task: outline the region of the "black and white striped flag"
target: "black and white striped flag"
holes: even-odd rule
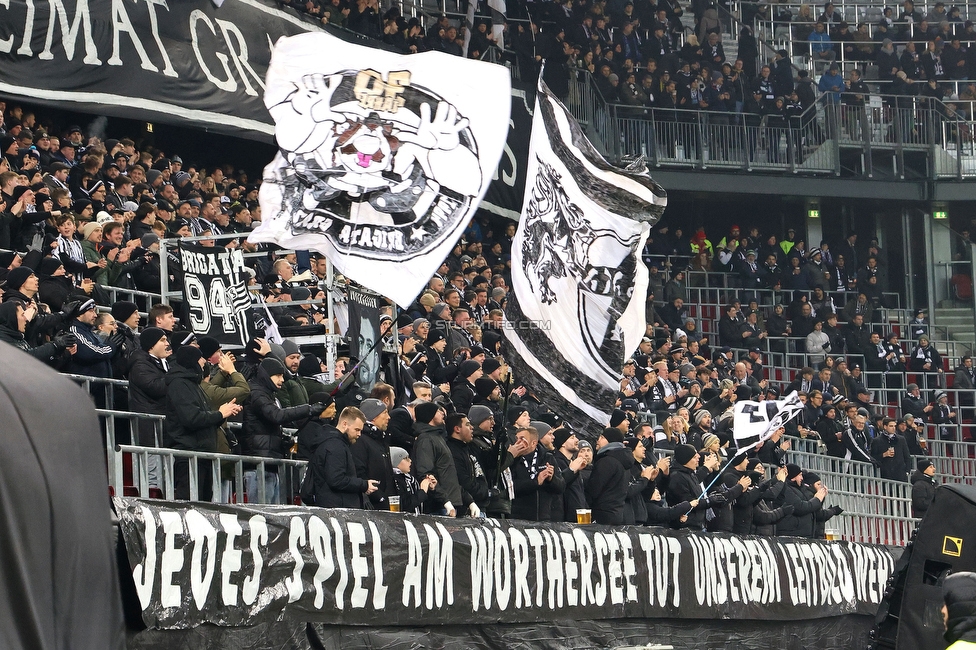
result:
[[[595,435],[607,423],[616,398],[624,359],[635,350],[645,331],[644,306],[648,275],[640,256],[650,229],[665,210],[666,192],[652,180],[643,164],[625,169],[613,167],[590,144],[576,120],[540,79],[530,145],[525,196],[520,223],[512,247],[512,288],[506,312],[506,355],[517,380],[529,387],[541,400],[583,432]]]
[[[773,435],[774,432],[802,411],[803,407],[795,390],[782,399],[759,402],[747,400],[737,401],[733,410],[733,435],[736,446],[739,453],[753,448]]]

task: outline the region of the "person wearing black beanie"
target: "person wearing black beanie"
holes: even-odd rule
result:
[[[25,266],[20,266],[8,272],[4,289],[6,291],[20,291],[25,282],[31,277],[35,275],[33,269]]]
[[[203,358],[199,349],[193,346],[183,346],[176,353],[176,363],[172,364],[165,378],[166,386],[165,403],[164,440],[165,446],[184,450],[210,452],[217,452],[217,430],[226,419],[239,413],[241,408],[234,399],[215,410],[211,407],[210,402],[200,386],[203,376]],[[189,461],[185,458],[176,458],[174,465],[174,481],[177,499],[186,500],[191,499]],[[212,462],[199,460],[197,477],[198,499],[202,501],[210,501],[212,496]]]
[[[204,358],[199,348],[187,345],[179,348],[175,354],[175,362],[181,366],[188,369],[197,368],[203,369],[199,362]]]
[[[946,631],[944,635],[945,641],[951,644],[946,650],[971,650],[976,647],[976,573],[970,572],[957,572],[945,578],[942,587],[944,603],[942,610],[943,619]]]
[[[619,429],[621,436],[621,442],[623,438],[623,434],[629,431],[629,421],[625,412],[619,409],[614,409],[610,416],[609,425],[613,428]]]
[[[140,334],[139,341],[141,349],[147,353],[151,351],[162,338],[166,336],[166,332],[160,328],[152,327],[147,328]]]
[[[205,336],[198,339],[198,345],[204,359],[212,363],[215,363],[214,356],[221,352],[221,346],[219,341],[213,337]]]
[[[481,363],[473,360],[466,360],[459,365],[456,379],[451,389],[451,400],[455,404],[457,412],[466,414],[477,398],[477,390],[474,383],[482,377]]]
[[[626,498],[631,476],[630,469],[635,462],[632,452],[623,445],[623,432],[613,427],[606,427],[597,440],[592,474],[584,485],[585,496],[592,509],[592,520],[596,523],[608,525],[623,525]]]
[[[779,503],[784,506],[793,506],[794,512],[776,523],[776,533],[780,536],[814,537],[816,533],[816,524],[815,517],[823,517],[824,522],[829,517],[822,513],[823,505],[827,492],[824,487],[812,493],[805,491],[802,485],[803,477],[803,470],[800,466],[791,463],[786,465],[786,481]]]
[[[706,522],[705,515],[708,509],[718,505],[722,505],[728,501],[722,494],[712,494],[706,498],[702,493],[702,486],[696,474],[701,457],[692,445],[675,445],[669,472],[669,483],[667,493],[667,503],[672,507],[687,502],[692,508],[687,514],[687,519],[683,522],[678,522],[678,527],[698,531],[703,530]]]
[[[249,382],[250,391],[243,418],[243,427],[239,438],[242,455],[276,459],[283,459],[291,445],[283,435],[282,426],[301,428],[311,418],[318,418],[328,407],[324,402],[312,403],[301,403],[283,408],[276,395],[285,383],[286,370],[284,364],[273,356],[269,355],[258,364],[256,376]],[[268,503],[275,504],[280,502],[280,487],[277,465],[264,465],[263,473],[254,465],[245,466],[244,479],[249,503]],[[181,353],[190,346],[180,349],[177,354]]]
[[[930,459],[922,458],[917,461],[917,469],[911,477],[912,493],[912,507],[913,517],[922,518],[933,502],[938,483],[934,477],[937,470]]]
[[[416,422],[420,424],[430,424],[437,414],[440,407],[436,404],[432,402],[426,402],[416,406],[415,409]]]

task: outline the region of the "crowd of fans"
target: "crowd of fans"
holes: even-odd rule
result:
[[[580,435],[509,372],[502,345],[503,316],[511,280],[510,258],[515,223],[475,218],[424,291],[407,310],[381,309],[385,339],[377,384],[359,386],[358,359],[340,356],[333,368],[286,338],[280,346],[255,337],[238,356],[182,328],[174,308],[156,303],[140,316],[141,303],[109,298],[109,287],[159,292],[159,238],[200,236],[208,246],[245,247],[253,285],[280,325],[313,326],[322,322],[326,260],[253,247],[243,237],[260,217],[256,186],[225,168],[205,170],[157,150],[139,151],[131,140],[88,140],[77,126],[54,131],[17,106],[4,115],[0,174],[0,271],[0,339],[66,373],[129,380],[128,388],[115,390],[115,409],[165,416],[159,441],[152,420],[143,419],[129,432],[134,443],[194,451],[237,453],[279,460],[297,452],[312,468],[301,488],[280,483],[275,465],[245,467],[247,499],[277,502],[299,490],[307,504],[388,509],[396,496],[402,511],[576,522],[577,510],[590,509],[596,523],[632,523],[747,533],[822,536],[826,521],[841,510],[827,505],[827,490],[816,475],[788,462],[791,437],[818,439],[829,456],[876,463],[883,478],[905,481],[914,470],[921,494],[931,492],[933,468],[911,458],[925,456],[925,418],[951,436],[959,419],[943,393],[923,399],[918,386],[907,385],[899,421],[879,417],[861,368],[884,369],[889,388],[911,371],[925,377],[926,391],[941,387],[942,362],[928,340],[924,311],[910,325],[918,345],[908,354],[887,331],[881,343],[870,329],[885,285],[885,258],[876,241],[858,247],[856,235],[809,251],[791,229],[781,241],[752,227],[745,236],[735,226],[714,246],[701,229],[688,239],[678,227],[657,226],[644,253],[651,270],[646,335],[625,365],[609,425],[595,441]],[[751,452],[737,455],[730,420],[737,399],[769,400],[796,389],[806,405],[801,415]],[[717,338],[689,316],[685,260],[694,268],[738,276],[749,306],[731,303],[717,324]],[[821,360],[819,368],[802,368],[790,386],[775,387],[765,373],[763,355],[792,338]],[[210,486],[210,471],[199,471],[199,498],[232,499],[230,482]],[[189,498],[189,463],[176,459],[175,480],[177,498]],[[967,356],[955,376],[956,387],[973,386],[972,362]],[[150,484],[159,487],[159,457],[150,456]],[[790,303],[773,307],[761,295],[793,296]],[[179,259],[167,265],[172,286],[179,286]],[[839,297],[854,287],[859,296],[839,305]],[[916,512],[924,512],[927,497],[920,496]],[[241,238],[205,239],[228,232]],[[294,440],[283,429],[298,429]]]

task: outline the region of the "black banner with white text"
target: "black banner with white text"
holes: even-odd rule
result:
[[[206,247],[180,242],[178,249],[183,271],[183,292],[189,328],[198,336],[211,336],[224,345],[245,346],[255,331],[251,309],[252,303],[247,287],[248,274],[244,270],[243,250],[220,247]]]
[[[228,626],[252,625],[282,618],[349,625],[416,625],[521,623],[570,619],[672,618],[757,620],[802,620],[854,614],[874,615],[894,563],[886,547],[842,542],[697,534],[654,528],[458,519],[371,511],[205,504],[175,505],[158,501],[116,498],[115,505],[145,623],[152,628],[187,628],[207,623]]]
[[[215,131],[271,141],[275,126],[263,102],[264,86],[273,43],[280,38],[318,29],[270,0],[226,0],[218,7],[209,0],[182,0],[168,3],[162,0],[8,0],[0,3],[0,94],[71,107],[90,112],[202,127]]]

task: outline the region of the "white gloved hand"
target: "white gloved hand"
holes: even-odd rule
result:
[[[469,513],[472,518],[476,518],[480,517],[481,513],[479,508],[476,503],[472,502],[469,506]]]
[[[447,513],[447,516],[452,517],[456,516],[456,509],[450,501],[444,503],[444,507]]]

